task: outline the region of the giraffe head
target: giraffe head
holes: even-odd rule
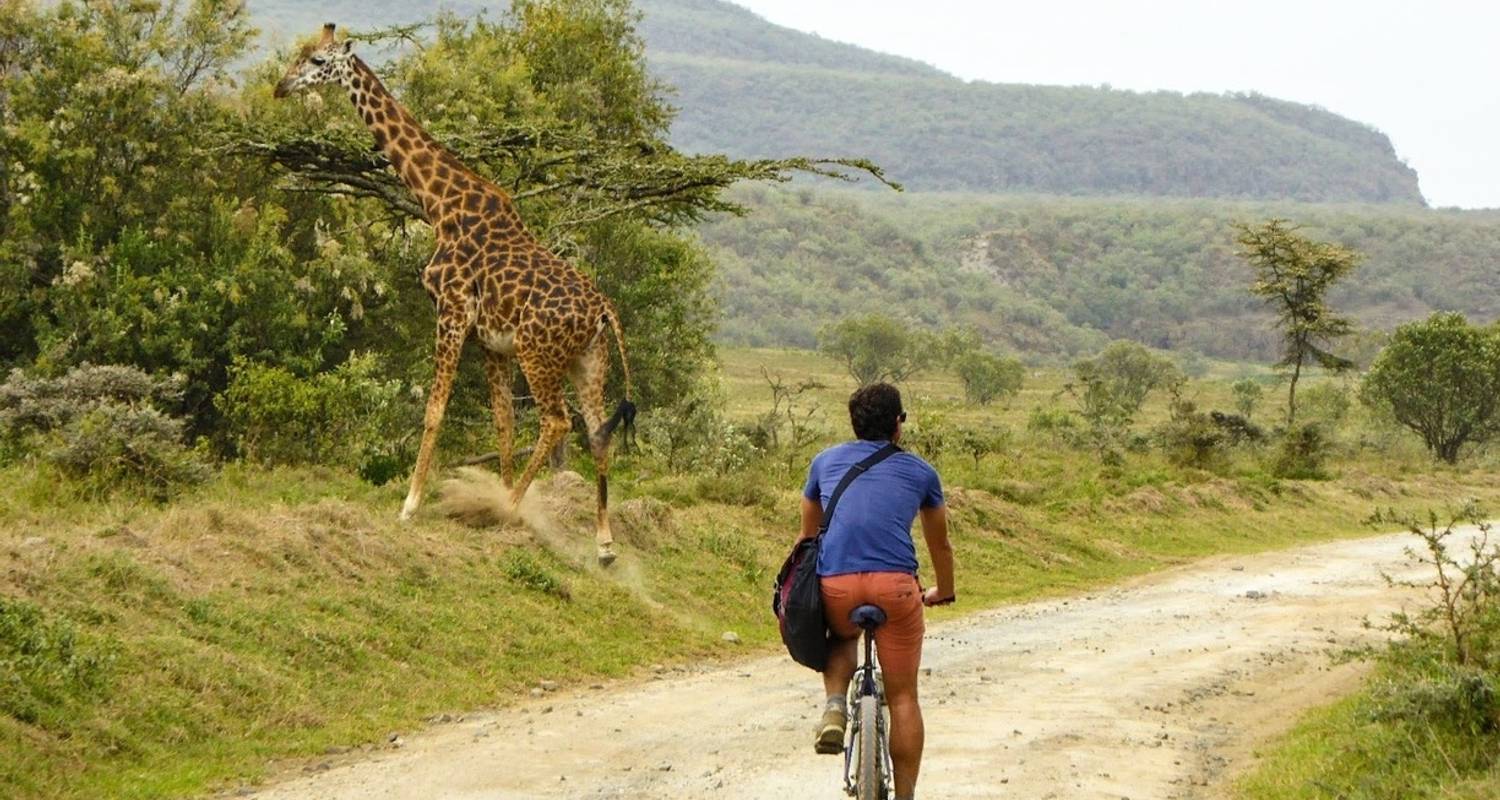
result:
[[[289,68],[274,90],[274,97],[281,98],[314,86],[330,83],[346,84],[354,75],[351,40],[335,41],[335,24],[329,23],[324,26],[318,42],[304,47],[296,60]]]

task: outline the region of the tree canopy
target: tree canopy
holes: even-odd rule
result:
[[[1417,433],[1436,457],[1453,464],[1465,445],[1486,442],[1500,432],[1500,330],[1471,326],[1461,314],[1445,313],[1399,327],[1388,346],[1378,356],[1363,381],[1361,395],[1366,402],[1389,413],[1397,422]]]

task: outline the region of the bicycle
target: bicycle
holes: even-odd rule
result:
[[[883,686],[875,660],[874,631],[886,622],[886,614],[879,606],[867,604],[855,608],[850,614],[850,621],[861,630],[863,658],[850,683],[848,701],[850,720],[845,749],[845,792],[858,800],[886,800],[893,796],[892,769],[889,747],[889,718],[886,710]]]

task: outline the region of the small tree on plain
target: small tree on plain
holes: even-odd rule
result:
[[[914,330],[902,321],[880,314],[871,314],[849,318],[824,326],[819,333],[819,348],[821,352],[844,363],[848,372],[861,387],[883,381],[898,383],[911,377],[928,364],[930,334]]]
[[[955,370],[964,384],[965,396],[970,403],[986,405],[997,399],[1014,397],[1020,390],[1024,380],[1025,369],[1019,360],[1000,356],[980,351],[972,351],[958,357],[955,363]]]
[[[1339,340],[1352,332],[1353,327],[1348,318],[1335,313],[1326,300],[1327,290],[1357,267],[1360,257],[1356,252],[1334,244],[1314,241],[1298,234],[1298,228],[1285,220],[1273,219],[1259,226],[1239,225],[1237,240],[1241,247],[1241,254],[1256,272],[1250,291],[1265,300],[1275,311],[1283,339],[1283,354],[1276,366],[1289,372],[1287,423],[1289,429],[1295,422],[1297,385],[1305,366],[1316,365],[1333,372],[1343,372],[1353,367],[1355,362],[1335,354],[1331,349]]]
[[[1129,426],[1151,392],[1181,382],[1182,374],[1171,361],[1153,354],[1141,345],[1133,342],[1117,341],[1108,346],[1098,357],[1078,361],[1073,367],[1076,382],[1068,388],[1078,399],[1082,416],[1093,424],[1124,428]]]
[[[1236,410],[1247,420],[1251,419],[1254,410],[1261,400],[1264,394],[1262,386],[1257,382],[1249,378],[1245,378],[1235,382],[1232,386],[1232,392]]]
[[[1118,341],[1111,344],[1097,357],[1080,361],[1074,364],[1075,381],[1063,389],[1075,396],[1079,404],[1079,413],[1089,424],[1087,438],[1103,462],[1109,465],[1117,465],[1122,459],[1121,449],[1134,418],[1151,392],[1157,389],[1176,385],[1183,380],[1182,374],[1170,360],[1154,355],[1141,345],[1133,342]]]
[[[1398,327],[1389,345],[1376,359],[1361,386],[1361,398],[1370,405],[1387,410],[1397,422],[1417,433],[1434,455],[1449,463],[1456,462],[1465,444],[1485,442],[1500,432],[1500,332],[1471,326],[1460,313],[1438,313],[1424,321]]]

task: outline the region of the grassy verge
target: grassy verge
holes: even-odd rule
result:
[[[1384,628],[1400,636],[1372,654],[1376,666],[1366,684],[1350,697],[1306,716],[1295,729],[1267,749],[1253,771],[1238,780],[1239,796],[1253,800],[1292,800],[1296,798],[1345,798],[1352,800],[1500,797],[1500,667],[1500,551],[1489,537],[1490,527],[1482,524],[1477,540],[1449,542],[1454,523],[1441,523],[1431,516],[1427,521],[1405,522],[1422,543],[1412,548],[1431,572],[1420,581],[1400,585],[1423,590],[1418,606],[1392,616]],[[1462,521],[1477,522],[1481,511],[1468,508]]]
[[[1432,664],[1419,664],[1386,659],[1361,691],[1332,705],[1306,715],[1292,731],[1264,751],[1255,769],[1237,782],[1235,795],[1246,800],[1308,800],[1315,798],[1351,800],[1476,800],[1500,796],[1500,774],[1495,757],[1500,740],[1493,716],[1494,680],[1473,676],[1459,677]],[[1475,723],[1475,705],[1489,706],[1488,722]]]
[[[467,528],[429,510],[405,527],[395,521],[402,488],[374,488],[338,471],[225,469],[213,482],[163,507],[122,500],[85,502],[43,473],[14,466],[0,473],[0,796],[23,798],[171,798],[260,780],[281,763],[349,746],[380,747],[391,731],[409,731],[434,715],[508,703],[542,679],[569,685],[635,675],[647,666],[775,651],[776,637],[768,612],[768,583],[794,531],[801,459],[765,456],[726,474],[682,469],[643,456],[620,459],[615,524],[625,557],[608,573],[591,566],[592,482],[563,475],[538,488],[540,528]],[[1088,588],[1215,553],[1256,551],[1369,532],[1358,523],[1372,505],[1422,506],[1500,494],[1494,474],[1480,470],[1419,473],[1397,461],[1365,459],[1324,482],[1275,481],[1247,466],[1213,473],[1180,470],[1147,453],[1132,454],[1125,467],[1105,469],[1086,455],[1022,438],[1013,450],[986,456],[939,459],[948,483],[965,609]],[[942,387],[919,385],[914,393],[939,404]],[[722,640],[726,629],[739,633],[740,645]]]

